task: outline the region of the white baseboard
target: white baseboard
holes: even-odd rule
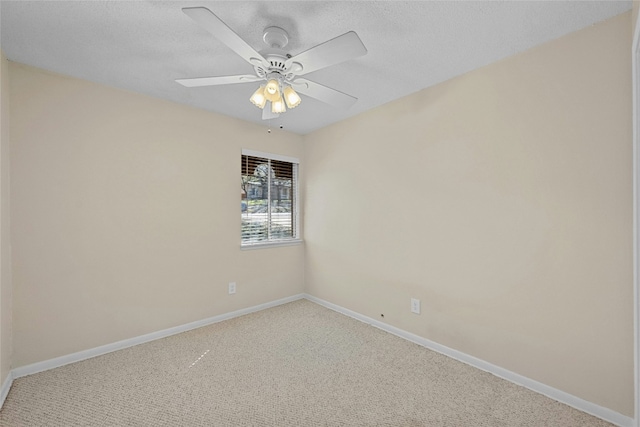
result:
[[[173,335],[244,315],[298,300],[304,298],[303,294],[299,294],[293,296],[224,314],[159,331],[86,350],[20,367],[13,369],[10,375],[14,378],[18,378],[55,368],[133,346]]]
[[[1,388],[0,391],[0,409],[1,409],[8,394],[12,385],[14,377],[12,371],[10,371],[7,376],[7,377],[3,383]]]
[[[402,338],[452,358],[543,395],[621,427],[634,427],[634,419],[607,408],[598,405],[575,396],[487,362],[459,351],[455,350],[432,341],[387,324],[305,293],[303,298],[378,328]]]

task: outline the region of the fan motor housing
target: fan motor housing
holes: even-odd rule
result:
[[[265,28],[263,35],[263,41],[269,47],[261,52],[260,52],[270,65],[269,66],[269,70],[264,70],[267,72],[277,71],[283,74],[286,70],[285,62],[288,58],[287,53],[283,50],[288,43],[289,39],[288,33],[283,28],[273,26]]]
[[[270,55],[265,58],[270,64],[270,70],[285,71],[286,71],[285,60],[286,62],[286,57],[278,55]]]
[[[265,78],[268,73],[273,72],[277,72],[282,74],[286,74],[287,68],[285,64],[288,58],[286,54],[282,51],[273,49],[270,49],[259,53],[268,61],[269,65],[268,69],[266,69],[262,66],[254,66],[257,76]]]

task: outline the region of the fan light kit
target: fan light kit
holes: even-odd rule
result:
[[[277,114],[286,112],[286,106],[290,109],[294,108],[301,103],[301,99],[292,87],[288,85],[285,85],[284,89],[281,89],[282,83],[281,85],[282,76],[275,72],[270,76],[266,85],[261,85],[251,97],[250,101],[262,110],[265,106],[267,101],[271,101],[271,112]]]
[[[262,118],[266,120],[276,118],[281,114],[300,105],[302,100],[298,93],[314,98],[335,107],[348,108],[356,102],[357,98],[320,84],[300,77],[301,76],[366,54],[367,50],[355,32],[351,31],[294,56],[284,50],[290,38],[284,29],[277,27],[269,27],[264,30],[263,40],[268,47],[259,53],[250,46],[210,10],[203,7],[182,8],[184,13],[234,51],[254,67],[255,75],[239,75],[178,79],[177,82],[187,87],[196,87],[264,81],[250,98],[251,103],[263,110]]]

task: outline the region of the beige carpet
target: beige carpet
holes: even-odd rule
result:
[[[537,426],[606,426],[610,424],[523,388],[305,300],[302,300],[16,380],[0,413],[0,426],[155,426]]]

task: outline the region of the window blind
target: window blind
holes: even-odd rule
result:
[[[274,159],[243,154],[242,158],[241,177],[242,186],[241,191],[242,199],[241,208],[242,226],[241,241],[242,245],[250,245],[260,243],[283,241],[297,238],[297,226],[296,222],[297,206],[297,163]]]

